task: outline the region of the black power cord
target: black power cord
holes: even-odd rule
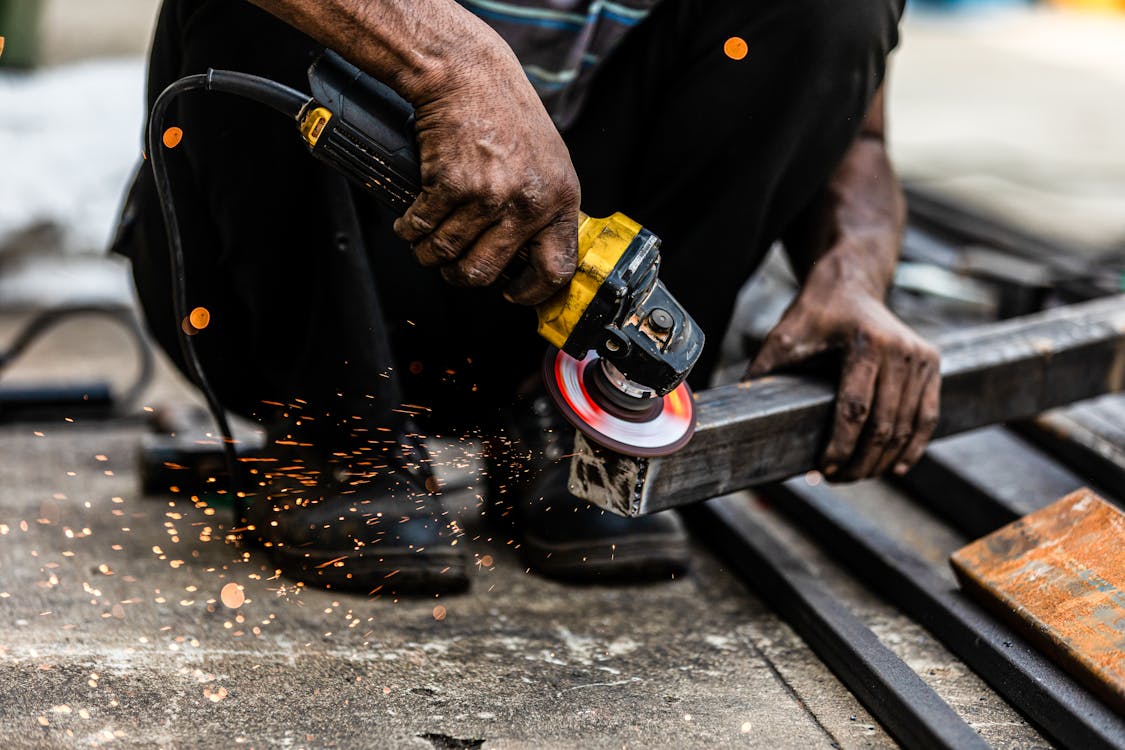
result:
[[[265,105],[297,121],[310,100],[309,96],[275,81],[247,74],[230,71],[210,70],[205,74],[192,75],[175,81],[162,92],[153,105],[147,129],[147,151],[165,224],[168,241],[172,276],[172,295],[181,352],[192,378],[204,395],[209,409],[222,434],[224,453],[233,493],[237,493],[241,483],[233,434],[226,414],[205,374],[193,342],[182,323],[189,315],[184,252],[165,158],[163,140],[164,124],[169,106],[176,97],[190,91],[217,91],[243,97]]]

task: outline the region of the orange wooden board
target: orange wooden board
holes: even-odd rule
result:
[[[1125,711],[1125,513],[1087,489],[1079,490],[956,551],[950,560],[964,590],[1013,624],[1060,664],[1120,711]]]

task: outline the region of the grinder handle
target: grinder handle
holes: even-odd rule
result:
[[[301,132],[313,155],[335,167],[398,215],[402,216],[422,190],[420,162],[415,139],[414,108],[389,87],[359,69],[331,50],[326,50],[309,69],[308,75],[313,98],[299,118]],[[526,253],[522,249],[509,267],[508,274],[517,271],[528,262]],[[588,217],[580,213],[580,223]]]

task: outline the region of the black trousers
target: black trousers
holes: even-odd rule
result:
[[[194,340],[222,402],[236,412],[266,420],[303,415],[301,428],[323,440],[347,427],[396,426],[403,402],[430,408],[439,421],[458,423],[479,419],[510,398],[518,383],[537,371],[545,345],[536,337],[533,312],[504,303],[497,291],[454,289],[414,262],[409,250],[390,230],[392,218],[307,154],[291,123],[258,106],[219,94],[188,94],[173,107],[169,122],[184,129],[183,143],[168,155],[187,254],[190,304],[210,308],[213,323]],[[705,383],[740,288],[769,248],[823,185],[856,135],[895,44],[902,0],[664,0],[600,69],[582,115],[564,135],[581,180],[584,210],[596,216],[622,210],[664,239],[662,278],[707,332],[709,344],[692,380]],[[215,67],[260,74],[307,91],[306,70],[320,49],[313,41],[242,0],[165,0],[151,52],[148,103],[173,79]],[[127,201],[115,248],[131,258],[140,298],[153,335],[179,365],[178,319],[172,308],[165,233],[149,170],[142,165]],[[724,40],[737,34],[750,44],[747,58],[736,62],[723,53]]]

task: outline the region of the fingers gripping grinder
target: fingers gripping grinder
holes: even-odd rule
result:
[[[537,308],[539,333],[557,349],[550,351],[543,366],[547,388],[568,420],[595,442],[620,453],[642,456],[664,455],[680,448],[689,440],[694,428],[693,401],[685,379],[702,351],[704,334],[658,278],[660,239],[629,218],[617,213],[605,219],[580,216],[577,271],[569,285]],[[413,109],[393,91],[329,51],[309,69],[313,97],[298,116],[300,130],[313,155],[335,167],[392,208],[404,212],[422,188],[413,131]]]
[[[570,284],[537,308],[539,333],[554,346],[543,366],[547,388],[566,417],[591,440],[620,453],[641,456],[667,455],[688,442],[694,429],[693,400],[685,380],[702,351],[705,335],[658,278],[660,259],[658,238],[624,215],[616,214],[604,219],[580,216],[577,270]],[[414,134],[414,114],[411,105],[386,86],[328,50],[308,70],[312,98],[276,82],[236,72],[214,70],[176,82],[157,101],[150,127],[150,144],[171,97],[191,88],[222,91],[252,98],[296,118],[301,136],[313,155],[350,178],[396,212],[404,213],[421,191],[421,176]]]

